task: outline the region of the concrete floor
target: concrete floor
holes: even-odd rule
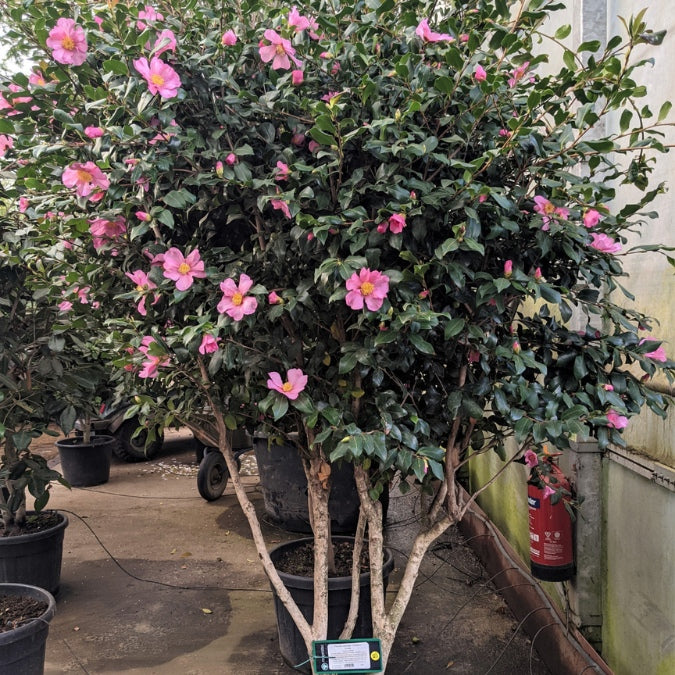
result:
[[[56,485],[49,506],[66,512],[70,520],[65,537],[61,587],[47,645],[45,675],[61,673],[111,673],[181,675],[281,675],[295,672],[279,656],[272,597],[243,516],[230,486],[220,500],[208,503],[198,496],[193,444],[189,433],[170,433],[157,460],[129,465],[113,460],[110,481],[98,487],[68,490]],[[510,611],[491,586],[481,565],[455,529],[450,532],[427,554],[412,602],[401,624],[387,674],[546,675],[548,671],[519,629]],[[414,525],[414,502],[393,492],[386,537],[396,555],[397,567],[390,581],[389,593],[395,591]],[[264,528],[269,546],[297,537],[265,521]],[[257,489],[257,475],[244,479],[264,522],[263,501]]]

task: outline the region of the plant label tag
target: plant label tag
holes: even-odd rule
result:
[[[366,639],[336,640],[313,641],[312,646],[312,655],[315,665],[315,672],[330,675],[365,673],[379,673],[383,672],[382,663],[381,641],[377,638],[370,638]]]

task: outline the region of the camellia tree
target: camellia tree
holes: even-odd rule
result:
[[[86,287],[88,308],[107,318],[109,331],[100,341],[118,354],[119,371],[148,388],[132,412],[197,426],[211,416],[203,431],[222,450],[266,572],[307,643],[326,637],[330,461],[352,464],[362,506],[358,534],[368,525],[374,636],[381,638],[386,661],[426,549],[470,507],[456,483],[457,471],[478,453],[495,451],[509,464],[526,453],[529,465],[539,464],[545,443],[564,451],[574,435],[596,437],[601,447],[622,442],[621,430],[644,405],[664,416],[665,398],[645,385],[658,371],[674,374],[663,345],[650,337],[650,319],[620,305],[623,257],[651,247],[626,248],[627,237],[656,215],[644,210],[663,188],[649,183],[670,105],[655,113],[635,101],[643,92],[634,80],[634,47],[663,39],[646,28],[641,15],[625,23],[626,36],[565,49],[568,26],[548,35],[543,23],[563,3],[548,1],[312,0],[291,5],[275,0],[124,2],[2,3],[14,55],[32,59],[33,69],[13,75],[2,87],[0,125],[6,196],[15,200],[14,224],[35,234],[66,324]],[[238,478],[227,430],[241,426],[296,440],[307,475],[315,544],[315,608],[311,624],[295,606],[270,561],[256,515]],[[385,608],[381,570],[383,542],[380,493],[397,476],[402,490],[420,490],[424,510],[395,601]],[[613,197],[621,182],[638,187],[633,202],[618,208]],[[555,74],[541,69],[552,49],[560,49],[563,67]],[[594,129],[610,113],[618,118],[617,130],[603,136]],[[548,481],[550,499],[560,498],[560,484]]]

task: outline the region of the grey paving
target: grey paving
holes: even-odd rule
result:
[[[207,503],[197,493],[194,450],[189,433],[171,433],[158,459],[140,464],[113,463],[110,481],[99,487],[70,490],[55,486],[50,506],[67,511],[71,522],[66,532],[61,587],[48,641],[45,673],[113,673],[179,675],[268,675],[293,673],[278,654],[271,593],[258,561],[248,528],[230,487],[219,501]],[[544,675],[548,672],[518,628],[507,607],[490,586],[486,573],[454,529],[427,554],[414,598],[402,622],[387,674]],[[397,564],[389,590],[396,590],[400,567],[410,544],[415,520],[413,501],[393,493],[387,529],[388,544],[395,549]],[[297,537],[265,521],[264,527],[269,545]],[[259,513],[265,516],[255,474],[244,478]]]

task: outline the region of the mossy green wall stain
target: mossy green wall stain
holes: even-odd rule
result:
[[[525,562],[529,564],[529,534],[527,500],[527,470],[521,464],[510,465],[499,478],[477,498],[478,503],[514,547]],[[486,453],[473,457],[469,463],[472,492],[482,486],[503,467],[504,463],[493,453]]]

